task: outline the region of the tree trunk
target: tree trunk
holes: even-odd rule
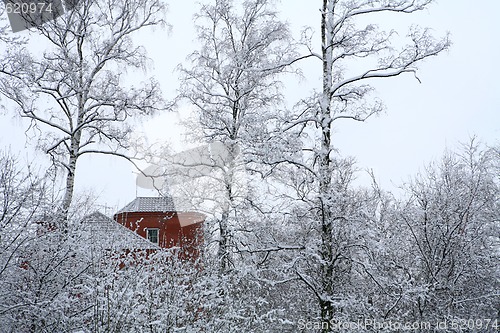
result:
[[[220,235],[219,244],[218,254],[219,264],[219,273],[224,274],[228,270],[230,262],[229,243],[229,236],[230,238],[228,227],[228,220],[229,216],[228,211],[223,212],[221,220],[219,222],[219,231]]]
[[[70,155],[66,179],[65,192],[62,204],[61,214],[62,222],[62,226],[65,232],[67,231],[67,219],[70,206],[72,202],[74,190],[75,174],[76,169],[77,157],[72,154]]]
[[[67,170],[66,182],[65,187],[65,193],[62,204],[61,211],[60,222],[63,233],[67,233],[68,229],[68,217],[69,209],[71,205],[73,199],[75,180],[77,161],[79,156],[80,148],[80,142],[82,133],[81,130],[77,130],[73,135],[70,148],[68,165],[66,166]],[[83,121],[83,112],[80,112],[79,120],[78,125]]]
[[[327,0],[323,0],[321,27],[322,47],[323,77],[323,89],[320,103],[321,131],[322,129],[321,144],[321,149],[318,155],[320,163],[319,168],[319,195],[321,226],[321,293],[322,297],[319,301],[321,312],[322,332],[330,332],[330,324],[334,316],[334,310],[331,300],[334,290],[333,282],[334,272],[334,263],[332,250],[333,244],[332,234],[333,228],[331,200],[330,201],[331,181],[330,159],[331,141],[331,125],[330,104],[331,106],[330,90],[332,83],[332,33],[329,29],[327,22],[333,15],[333,5]]]

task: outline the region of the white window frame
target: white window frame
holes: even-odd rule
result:
[[[153,243],[157,245],[159,245],[159,228],[146,228],[146,239],[147,239]],[[155,242],[152,241],[149,234],[150,231],[156,231],[156,237],[157,241]]]

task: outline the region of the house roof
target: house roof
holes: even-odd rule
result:
[[[169,195],[164,197],[138,197],[121,209],[115,214],[118,214],[128,212],[175,212],[176,210],[173,199]]]
[[[176,210],[173,198],[170,196],[165,196],[163,197],[138,197],[117,212],[115,215],[123,213],[150,212],[178,212],[177,216],[181,227],[185,227],[191,225],[200,223],[204,221],[206,216],[203,214],[192,211],[184,211],[180,212]]]
[[[149,249],[160,249],[159,246],[142,237],[131,230],[123,226],[112,219],[99,212],[95,212],[83,218],[81,222],[82,231],[84,231],[84,237],[89,237],[93,245],[99,246],[108,249],[122,250],[127,249],[131,250],[136,249],[146,250]]]

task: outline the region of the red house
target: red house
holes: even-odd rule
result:
[[[205,215],[200,213],[189,211],[177,211],[171,197],[167,196],[165,197],[138,197],[117,212],[114,216],[114,220],[123,226],[133,231],[139,235],[162,248],[168,248],[177,247],[181,249],[180,256],[186,259],[196,259],[199,255],[199,247],[203,241],[202,227],[205,219]]]

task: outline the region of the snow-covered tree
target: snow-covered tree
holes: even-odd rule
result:
[[[405,206],[401,207],[400,220],[406,226],[406,232],[410,237],[410,257],[414,259],[408,265],[408,273],[412,283],[418,286],[420,291],[414,298],[412,313],[415,319],[436,320],[444,318],[496,318],[498,310],[498,249],[499,239],[498,230],[500,217],[499,212],[499,181],[497,172],[500,162],[497,149],[485,149],[472,140],[457,153],[447,153],[439,164],[431,165],[408,186],[411,196]]]
[[[264,220],[268,221],[270,209],[263,206],[270,201],[264,196],[265,184],[259,180],[270,170],[261,163],[273,152],[273,131],[279,118],[279,107],[282,102],[282,80],[294,53],[287,25],[279,20],[273,0],[253,0],[240,3],[235,1],[217,0],[211,4],[203,5],[195,17],[200,48],[189,56],[190,64],[181,66],[181,83],[179,99],[191,106],[195,115],[189,126],[190,140],[207,144],[222,144],[228,149],[227,157],[223,163],[216,163],[213,174],[208,175],[217,186],[196,184],[198,189],[212,192],[204,198],[215,203],[206,222],[208,231],[205,239],[207,244],[205,269],[207,273],[206,285],[210,287],[204,303],[207,325],[211,331],[256,331],[269,327],[278,310],[265,300],[269,297],[269,286],[255,280],[255,268],[251,251],[259,248],[258,235],[268,233]],[[190,197],[202,197],[203,193],[198,192]]]
[[[8,154],[3,153],[0,157],[0,259],[0,327],[9,327],[7,318],[13,315],[19,306],[26,303],[22,301],[21,305],[10,291],[18,287],[15,271],[19,271],[22,258],[21,254],[33,239],[32,228],[32,221],[43,209],[44,200],[42,182],[31,173],[24,173],[17,167],[18,161]]]
[[[220,166],[221,175],[218,179],[223,186],[224,197],[221,202],[224,207],[216,221],[219,232],[218,245],[221,272],[234,267],[233,257],[235,250],[234,232],[236,228],[233,209],[237,202],[245,201],[235,184],[237,176],[235,174],[238,167],[248,168],[254,157],[262,153],[265,149],[257,149],[269,139],[271,126],[277,119],[276,107],[282,100],[280,75],[286,68],[281,65],[288,61],[292,53],[287,26],[279,20],[271,1],[261,0],[246,1],[240,6],[234,1],[218,0],[212,5],[203,5],[196,16],[200,49],[190,55],[191,65],[182,67],[180,96],[194,106],[196,117],[194,122],[198,127],[191,129],[195,140],[208,143],[219,142],[228,147],[230,157],[225,165]]]
[[[78,309],[71,309],[71,305],[67,301],[67,294],[73,285],[72,279],[80,274],[79,265],[74,265],[73,258],[74,251],[69,243],[61,242],[60,232],[55,230],[57,214],[55,212],[58,197],[50,177],[40,178],[32,167],[23,169],[15,159],[7,154],[0,157],[0,260],[1,264],[0,283],[0,326],[7,332],[33,332],[60,328],[67,324],[69,319]]]
[[[161,332],[184,331],[195,332],[200,331],[199,319],[202,315],[200,302],[203,296],[202,291],[195,288],[195,283],[202,273],[197,267],[190,262],[184,262],[178,258],[175,251],[161,250],[153,253],[137,252],[110,254],[105,252],[95,253],[91,266],[85,277],[83,287],[79,299],[83,303],[79,306],[85,311],[82,316],[87,328],[94,332]]]
[[[309,57],[317,58],[321,64],[322,82],[321,90],[297,105],[298,112],[285,121],[283,128],[288,131],[294,131],[298,134],[309,135],[310,139],[306,146],[303,160],[293,159],[287,160],[308,174],[304,179],[312,179],[316,187],[314,205],[308,209],[313,212],[317,243],[312,247],[318,262],[308,271],[298,272],[305,284],[316,297],[323,332],[331,332],[330,322],[338,315],[338,304],[348,301],[342,290],[344,283],[350,277],[353,250],[359,245],[352,232],[355,228],[356,212],[356,204],[349,201],[349,180],[352,176],[343,159],[338,156],[332,134],[333,127],[339,120],[348,119],[362,122],[383,110],[383,103],[370,95],[375,90],[369,82],[375,79],[384,79],[406,74],[416,75],[417,67],[420,62],[447,49],[450,44],[448,37],[437,40],[432,37],[429,29],[411,27],[407,37],[409,44],[400,48],[395,46],[396,33],[383,31],[376,23],[378,14],[389,13],[396,15],[410,14],[428,8],[432,1],[397,0],[361,0],[351,1],[323,0],[321,10],[319,52],[315,51],[310,35],[306,33],[304,42],[310,52]],[[282,159],[276,159],[275,163],[281,163]],[[371,20],[370,24],[362,23]]]
[[[66,214],[72,200],[77,160],[87,154],[105,154],[124,155],[131,128],[129,119],[151,114],[164,107],[157,83],[153,79],[134,87],[127,83],[123,75],[125,69],[144,69],[147,61],[145,50],[133,43],[132,38],[136,32],[145,28],[164,24],[163,14],[165,6],[160,0],[138,0],[123,2],[108,0],[83,0],[77,2],[75,7],[64,15],[34,28],[30,40],[45,48],[40,52],[32,52],[27,45],[20,47],[9,47],[3,56],[0,66],[0,93],[9,99],[22,117],[28,119],[37,139],[38,146],[51,157],[56,166],[63,167],[66,173],[66,191],[62,203],[62,212]]]
[[[445,320],[451,322],[466,318],[480,318],[492,320],[488,329],[492,330],[497,311],[498,294],[495,286],[498,279],[498,220],[498,182],[497,171],[499,166],[498,151],[482,146],[473,141],[456,152],[447,152],[441,160],[431,164],[404,187],[407,191],[406,198],[396,198],[376,187],[374,194],[365,229],[367,236],[362,239],[363,252],[355,258],[355,273],[352,277],[358,287],[355,293],[358,297],[356,307],[349,312],[361,312],[363,317],[381,321],[406,322],[426,322],[435,323]],[[478,324],[487,332],[486,320]]]
[[[157,332],[187,328],[194,332],[199,329],[198,321],[203,290],[196,289],[197,281],[203,273],[199,266],[191,261],[180,260],[176,250],[142,250],[137,244],[130,242],[130,238],[147,247],[151,243],[107,217],[98,213],[90,214],[86,211],[71,211],[68,215],[68,233],[62,238],[63,231],[56,227],[58,195],[53,195],[49,177],[43,181],[32,172],[20,170],[14,159],[8,155],[1,155],[0,161],[0,326],[4,332]],[[80,201],[77,206],[81,209],[93,206]],[[131,236],[125,240],[121,239],[124,234]],[[116,234],[117,229],[122,229],[122,234]]]

